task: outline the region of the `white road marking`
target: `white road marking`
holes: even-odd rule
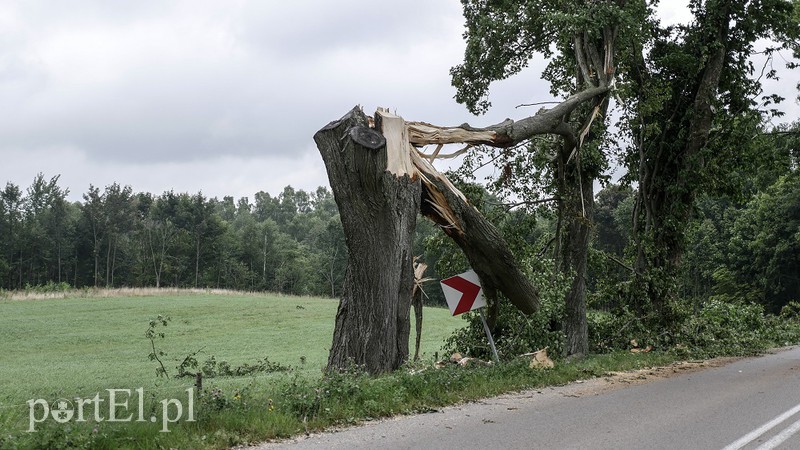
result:
[[[774,449],[800,430],[800,419],[780,433],[773,437],[768,441],[757,448],[757,450],[769,450]]]
[[[724,448],[723,450],[737,450],[743,447],[768,431],[786,420],[800,411],[800,403],[798,405],[789,410],[742,437]],[[796,423],[789,427],[791,429],[799,423]]]

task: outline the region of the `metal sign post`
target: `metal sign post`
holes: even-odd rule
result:
[[[495,363],[499,363],[499,359],[495,344],[489,328],[483,312],[484,308],[481,308],[478,310],[484,327],[484,329],[491,347],[493,354]]]

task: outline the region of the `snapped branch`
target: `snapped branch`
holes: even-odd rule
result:
[[[466,124],[454,127],[442,127],[423,122],[407,122],[409,141],[415,145],[443,144],[462,143],[474,145],[485,145],[502,148],[506,148],[516,145],[537,135],[552,134],[563,136],[570,145],[577,145],[577,139],[572,128],[564,121],[565,117],[583,103],[608,92],[610,88],[606,86],[599,86],[586,89],[569,97],[551,109],[542,109],[535,115],[516,121],[508,119],[498,124],[482,128],[476,128]]]

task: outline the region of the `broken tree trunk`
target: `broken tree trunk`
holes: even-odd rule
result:
[[[355,364],[374,374],[398,369],[407,359],[409,351],[410,311],[414,274],[412,263],[412,247],[421,190],[419,178],[396,162],[408,157],[397,153],[397,145],[388,145],[383,135],[369,126],[369,120],[357,106],[341,119],[331,123],[315,134],[314,139],[324,160],[343,226],[349,255],[349,259],[328,362],[328,370],[343,369]]]
[[[430,162],[423,158],[411,143],[415,128],[401,118],[380,110],[376,114],[376,120],[389,121],[403,130],[398,146],[405,146],[409,162],[421,177],[422,189],[421,213],[441,227],[444,232],[457,243],[465,254],[472,268],[479,276],[485,293],[491,297],[498,291],[504,294],[512,304],[525,314],[531,314],[538,309],[538,291],[521,271],[506,242],[495,227],[482,215],[446,177],[435,169]],[[391,141],[395,141],[392,137],[386,136]],[[409,164],[402,166],[408,168]]]
[[[423,183],[421,213],[436,223],[452,239],[456,242],[465,254],[471,266],[480,278],[485,292],[491,296],[498,291],[504,294],[512,304],[525,314],[530,314],[538,310],[538,291],[522,272],[507,244],[498,231],[482,214],[469,203],[463,195],[445,176],[440,173],[414,149],[411,156],[415,166],[421,175]]]
[[[358,106],[341,119],[331,123],[315,134],[314,138],[325,163],[334,196],[339,209],[349,255],[348,265],[328,362],[328,370],[342,369],[354,364],[362,366],[371,374],[395,370],[409,358],[410,313],[415,279],[411,253],[417,212],[421,212],[436,223],[461,247],[489,295],[500,291],[523,313],[534,313],[538,307],[537,291],[524,275],[497,229],[480,214],[445,176],[440,173],[412,147],[408,124],[400,117],[378,110],[372,123]]]

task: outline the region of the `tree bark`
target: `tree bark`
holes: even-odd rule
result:
[[[390,162],[398,158],[409,157],[396,154],[398,149],[388,145],[383,135],[369,126],[369,120],[357,106],[341,119],[331,123],[315,134],[314,139],[325,163],[335,200],[340,211],[349,257],[328,363],[328,370],[344,369],[353,364],[361,366],[369,373],[389,372],[398,368],[408,359],[410,327],[409,318],[414,277],[412,262],[412,246],[421,189],[419,178]],[[384,124],[376,118],[376,129],[381,130]]]
[[[588,254],[591,238],[593,210],[593,180],[582,180],[580,174],[580,165],[573,163],[566,163],[566,180],[562,195],[562,209],[566,226],[560,258],[563,272],[572,274],[572,284],[565,298],[565,312],[564,329],[567,340],[566,355],[583,356],[588,354],[588,326],[586,314],[586,299]]]

